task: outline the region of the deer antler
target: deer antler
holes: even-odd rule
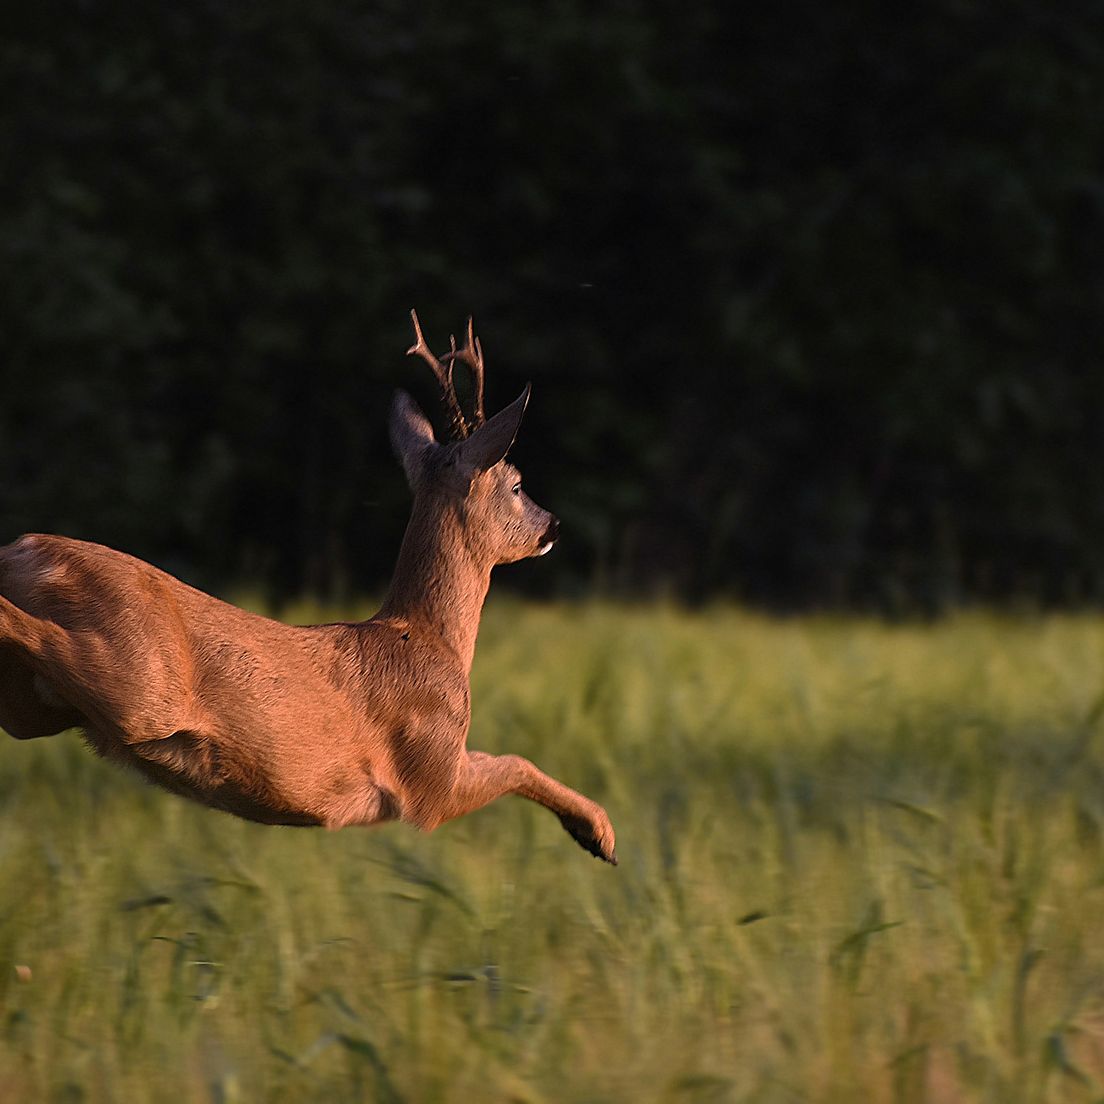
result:
[[[454,439],[464,439],[470,434],[470,428],[465,418],[457,396],[452,376],[452,359],[447,367],[433,354],[424,338],[416,311],[412,309],[411,314],[417,342],[407,350],[407,355],[418,355],[429,365],[440,385],[442,393],[442,398],[451,419],[451,429]],[[455,339],[452,343],[453,353],[448,356],[455,356]]]
[[[469,316],[467,330],[466,346],[458,350],[454,338],[450,337],[452,348],[450,353],[445,355],[452,369],[458,359],[467,365],[471,373],[473,384],[473,415],[471,428],[476,428],[485,422],[483,402],[484,384],[484,359],[481,343],[473,332],[473,319]]]

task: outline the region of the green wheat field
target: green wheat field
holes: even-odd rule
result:
[[[559,1102],[1104,1101],[1104,618],[961,615],[933,625],[891,626],[857,618],[769,619],[722,606],[691,614],[668,606],[532,605],[491,598],[473,671],[473,748],[520,753],[605,804],[619,833],[617,870],[579,850],[550,813],[512,797],[426,836],[401,825],[337,832],[253,826],[159,792],[87,753],[76,735],[0,746],[0,1095],[1,1102]],[[284,611],[292,621],[365,613],[303,608]]]

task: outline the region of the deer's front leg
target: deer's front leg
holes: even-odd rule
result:
[[[530,761],[515,755],[496,756],[477,751],[467,752],[439,821],[449,820],[475,810],[506,794],[517,794],[541,804],[556,814],[567,831],[586,851],[612,864],[617,865],[614,830],[607,814],[601,806],[542,772]]]

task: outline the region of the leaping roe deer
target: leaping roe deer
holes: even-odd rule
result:
[[[138,559],[96,544],[49,535],[27,535],[0,550],[0,726],[17,739],[34,739],[79,726],[95,752],[134,768],[166,789],[238,816],[267,824],[339,827],[400,820],[427,831],[512,792],[550,808],[583,849],[616,864],[614,830],[602,807],[543,773],[523,757],[468,751],[469,678],[479,622],[493,566],[547,553],[558,536],[558,520],[524,495],[518,471],[505,461],[527,404],[530,389],[489,420],[483,415],[483,354],[469,324],[466,344],[438,358],[430,351],[413,311],[416,344],[407,352],[423,358],[438,376],[455,440],[438,444],[428,421],[408,394],[397,392],[390,416],[390,435],[413,494],[413,507],[389,590],[378,614],[364,622],[292,627],[216,600]],[[458,361],[469,369],[473,382],[472,415],[465,417],[452,377]]]

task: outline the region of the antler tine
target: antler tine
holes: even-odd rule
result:
[[[466,438],[470,430],[457,397],[453,380],[452,359],[456,354],[454,339],[452,343],[452,353],[445,355],[450,364],[446,367],[432,352],[424,338],[416,312],[412,308],[411,315],[417,340],[407,351],[406,355],[417,355],[428,364],[440,384],[443,401],[450,417],[453,436],[460,439]]]
[[[458,358],[467,365],[471,373],[473,384],[473,410],[472,427],[477,427],[485,423],[484,404],[484,358],[480,340],[473,334],[473,319],[469,315],[465,347],[457,350],[454,339],[452,339],[452,350],[447,356],[452,366]]]

